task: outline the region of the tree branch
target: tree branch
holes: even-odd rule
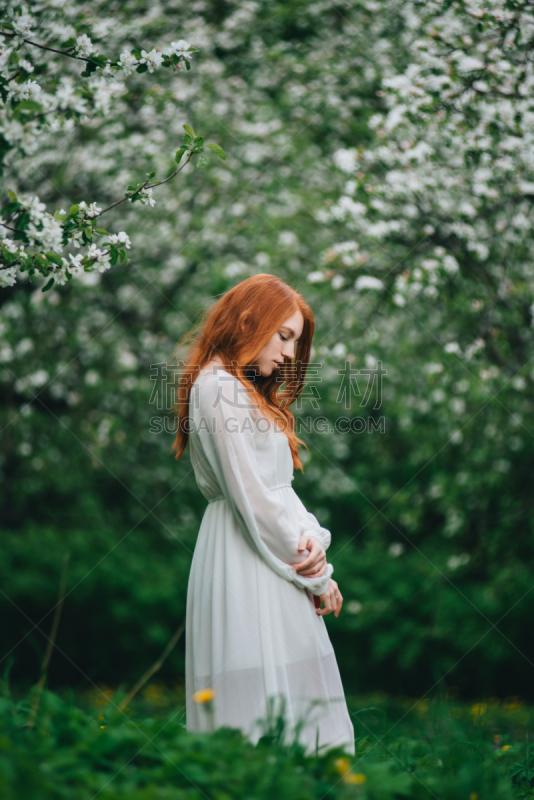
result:
[[[63,51],[48,47],[32,41],[27,39],[23,39],[24,42],[31,45],[44,50],[52,52],[72,58],[76,60],[80,60],[84,61],[88,63],[92,63],[90,59],[80,56],[74,55],[68,51]],[[0,35],[7,36],[13,38],[18,35],[14,33],[9,33],[4,31],[0,31]]]
[[[121,199],[115,202],[94,216],[92,219],[96,219],[104,214],[112,208],[115,207],[129,199],[143,190],[155,187],[166,183],[182,170],[190,161],[194,153],[191,152],[189,156],[181,166],[165,180],[156,182],[147,186],[148,180],[138,189]]]

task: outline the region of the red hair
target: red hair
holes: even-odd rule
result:
[[[172,412],[178,416],[178,430],[171,452],[176,451],[176,459],[180,458],[186,448],[189,437],[189,416],[188,407],[191,388],[201,369],[217,356],[223,361],[225,369],[236,377],[246,388],[261,415],[273,421],[287,435],[295,468],[304,469],[298,454],[298,444],[306,445],[294,432],[295,417],[288,408],[302,393],[309,361],[314,329],[314,317],[311,309],[300,294],[276,276],[262,273],[250,277],[223,294],[217,302],[203,313],[199,323],[178,342],[174,354],[179,356],[180,350],[187,348],[186,357],[180,361],[185,364],[175,385],[179,385],[178,397]],[[296,346],[294,360],[286,362],[270,376],[256,376],[254,381],[247,374],[260,352],[285,320],[299,310],[304,320],[302,333]],[[286,388],[281,391],[279,377],[285,380]]]

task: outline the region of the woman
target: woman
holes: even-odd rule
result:
[[[292,488],[294,466],[302,469],[293,415],[287,408],[303,391],[314,328],[314,316],[301,295],[275,276],[259,273],[231,289],[206,313],[195,333],[181,378],[182,396],[176,404],[179,426],[173,449],[179,459],[189,441],[193,469],[200,490],[208,501],[194,551],[187,592],[186,633],[186,721],[188,731],[206,731],[222,726],[240,728],[254,743],[265,733],[267,716],[284,715],[286,742],[297,737],[310,754],[339,746],[354,754],[354,731],[347,708],[337,662],[323,617],[333,611],[338,617],[343,599],[325,556],[332,536],[304,506]],[[194,702],[193,694],[205,689],[215,690],[213,703],[207,706]]]

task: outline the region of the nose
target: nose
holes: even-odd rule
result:
[[[293,359],[294,357],[294,343],[292,342],[285,342],[282,351],[283,356],[286,358]]]

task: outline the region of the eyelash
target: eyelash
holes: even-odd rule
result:
[[[279,331],[279,335],[283,341],[288,341],[290,340],[286,337],[284,337]]]

